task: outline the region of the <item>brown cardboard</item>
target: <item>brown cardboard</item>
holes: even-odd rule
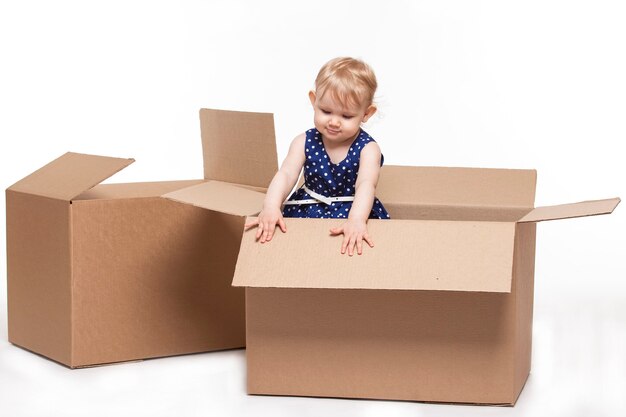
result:
[[[588,216],[606,214],[610,214],[621,200],[618,197],[611,199],[587,201],[577,203],[543,207],[539,207],[534,209],[519,220],[519,222],[535,222]]]
[[[200,111],[203,148],[204,170],[204,178],[219,181],[267,188],[277,170],[277,159],[273,118],[272,114],[216,110],[205,110]]]
[[[264,199],[264,194],[246,189],[235,185],[218,181],[210,181],[164,194],[163,197],[176,201],[189,204],[211,210],[237,216],[245,216],[260,212]]]
[[[288,219],[288,234],[272,240],[271,244],[261,245],[249,239],[242,243],[242,255],[239,259],[233,285],[251,287],[364,289],[510,292],[515,224],[507,222],[480,222],[430,221],[422,220],[368,221],[368,231],[375,237],[375,249],[367,251],[366,256],[347,260],[338,251],[338,240],[329,234],[319,231],[340,225],[343,220]],[[405,259],[413,259],[416,252],[429,262],[400,262]],[[295,265],[306,272],[293,274]]]
[[[68,201],[72,199],[84,191],[89,189],[134,162],[134,159],[126,159],[80,154],[68,152],[30,175],[19,181],[8,189],[12,191],[43,196]]]
[[[122,184],[96,184],[133,162],[133,160],[72,153],[67,153],[7,189],[7,256],[9,341],[71,367],[81,367],[99,364],[240,347],[245,346],[244,289],[231,287],[245,216],[257,213],[261,208],[262,194],[251,190],[261,190],[269,184],[265,171],[277,169],[272,115],[202,109],[200,113],[204,149],[226,149],[244,153],[250,139],[239,135],[254,131],[261,141],[263,164],[248,161],[246,175],[238,178],[228,176],[227,163],[205,156],[205,179]],[[215,210],[206,210],[164,199],[161,194],[196,195],[204,192],[205,201],[212,204]],[[234,182],[229,184],[213,180],[218,178]]]
[[[349,257],[339,253],[339,239],[328,234],[328,230],[342,221],[319,219],[286,219],[287,234],[277,233],[270,244],[257,244],[253,230],[244,233],[232,285],[246,287],[247,364],[248,393],[259,394],[385,399],[484,404],[515,404],[531,369],[532,321],[536,221],[610,213],[621,200],[613,199],[534,209],[536,173],[532,170],[513,170],[387,166],[382,169],[377,195],[391,213],[392,220],[369,220],[368,227],[376,247],[364,247],[364,255]]]

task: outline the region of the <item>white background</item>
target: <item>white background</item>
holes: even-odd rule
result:
[[[307,95],[320,65],[339,54],[360,57],[373,65],[379,80],[379,114],[365,126],[382,148],[388,164],[519,168],[538,169],[537,206],[626,195],[623,143],[626,136],[626,7],[622,1],[313,1],[28,1],[0,2],[0,177],[4,188],[67,151],[136,158],[137,162],[113,177],[112,182],[147,181],[202,178],[198,109],[204,107],[275,113],[278,153],[283,159],[291,138],[313,125]],[[0,416],[331,415],[506,415],[605,416],[626,414],[626,274],[625,207],[619,207],[613,215],[539,224],[538,229],[533,364],[530,378],[515,408],[475,407],[404,402],[247,396],[245,392],[245,350],[177,357],[73,371],[7,343],[4,221],[2,227],[2,278],[0,282]]]

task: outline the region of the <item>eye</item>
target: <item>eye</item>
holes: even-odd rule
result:
[[[330,111],[323,109],[319,109],[323,112],[322,113],[327,115],[331,113]]]
[[[349,115],[343,115],[342,117],[347,120],[349,120],[353,118],[355,116]]]

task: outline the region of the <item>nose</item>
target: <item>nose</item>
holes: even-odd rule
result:
[[[334,127],[338,127],[340,126],[340,122],[338,117],[331,117],[330,122],[329,121],[330,126]]]

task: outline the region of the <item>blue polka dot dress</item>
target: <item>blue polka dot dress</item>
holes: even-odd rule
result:
[[[332,163],[323,144],[321,133],[316,128],[306,131],[305,148],[304,183],[305,187],[317,194],[326,197],[354,196],[361,151],[365,145],[375,140],[362,129],[351,145],[345,159],[336,164]],[[335,201],[329,204],[322,202],[303,204],[285,204],[283,211],[283,217],[312,218],[347,218],[352,205],[352,201]],[[379,200],[375,198],[369,219],[390,219],[389,214]],[[303,187],[293,192],[288,201],[319,200],[310,194]],[[381,166],[384,161],[381,156]]]

